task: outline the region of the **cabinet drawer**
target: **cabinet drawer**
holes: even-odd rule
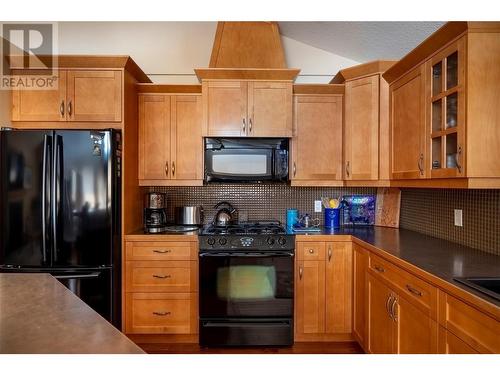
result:
[[[325,242],[297,242],[297,250],[296,254],[298,260],[325,260]]]
[[[126,297],[127,298],[126,325],[126,333],[135,333],[190,334],[197,333],[197,327],[198,323],[197,314],[197,294],[193,293],[128,293]]]
[[[445,328],[474,349],[482,353],[500,353],[500,322],[469,305],[443,292],[440,292],[440,304],[439,323]]]
[[[373,254],[370,254],[369,268],[370,272],[374,274],[388,282],[407,298],[409,302],[415,302],[417,307],[425,310],[432,318],[437,319],[437,288],[431,285],[419,278],[407,272],[395,265]]]
[[[197,244],[192,242],[171,242],[165,241],[163,242],[127,242],[126,247],[126,261],[137,260],[197,260]]]
[[[129,261],[126,265],[126,286],[128,292],[197,292],[197,261]]]

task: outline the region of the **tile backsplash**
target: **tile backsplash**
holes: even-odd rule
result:
[[[458,243],[487,252],[500,255],[500,190],[422,189],[402,189],[400,227],[412,230]],[[274,219],[285,222],[286,208],[296,208],[302,213],[309,213],[313,217],[322,218],[322,214],[314,214],[314,201],[326,196],[333,197],[350,194],[376,194],[376,188],[365,188],[293,187],[282,184],[211,184],[207,186],[195,187],[149,187],[151,191],[167,192],[168,220],[173,221],[175,206],[190,205],[202,205],[205,210],[205,223],[211,222],[216,210],[212,207],[219,201],[227,200],[238,209],[240,220],[265,220]],[[454,209],[463,209],[463,227],[454,227]]]
[[[500,255],[500,190],[486,189],[477,190],[445,189],[402,189],[400,227],[408,229],[455,242],[490,253]],[[454,209],[463,209],[463,227],[458,227],[454,225]]]

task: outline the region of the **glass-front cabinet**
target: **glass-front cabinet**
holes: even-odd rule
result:
[[[427,63],[427,107],[428,135],[428,149],[430,153],[430,178],[441,178],[465,177],[465,99],[465,38],[462,37],[432,57]]]

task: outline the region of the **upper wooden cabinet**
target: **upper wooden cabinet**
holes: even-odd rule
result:
[[[392,161],[391,170],[395,185],[408,186],[493,188],[500,187],[500,128],[497,123],[500,116],[500,105],[498,93],[500,82],[500,22],[449,22],[437,31],[382,75],[390,83]]]
[[[181,95],[159,94],[139,94],[139,185],[201,185],[203,180],[202,163],[201,109],[201,95],[197,94]]]
[[[296,289],[297,293],[295,303],[295,341],[320,341],[328,339],[338,339],[350,337],[352,330],[352,247],[350,242],[346,242],[298,241],[296,249],[297,258],[296,267]]]
[[[257,81],[207,80],[202,83],[203,97],[203,119],[205,136],[238,136],[261,137],[290,137],[292,133],[292,82]]]
[[[64,121],[87,122],[122,122],[122,72],[111,70],[102,71],[94,70],[59,70],[58,89],[50,90],[12,90],[12,121]]]
[[[323,95],[307,94],[295,94],[294,99],[294,133],[292,141],[292,154],[289,173],[292,185],[326,185],[335,186],[342,185],[342,130],[343,94],[327,94]]]

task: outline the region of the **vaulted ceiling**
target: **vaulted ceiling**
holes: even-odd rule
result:
[[[285,36],[338,55],[362,62],[379,59],[399,59],[420,43],[431,34],[444,24],[444,22],[342,22],[279,22],[280,33]]]

